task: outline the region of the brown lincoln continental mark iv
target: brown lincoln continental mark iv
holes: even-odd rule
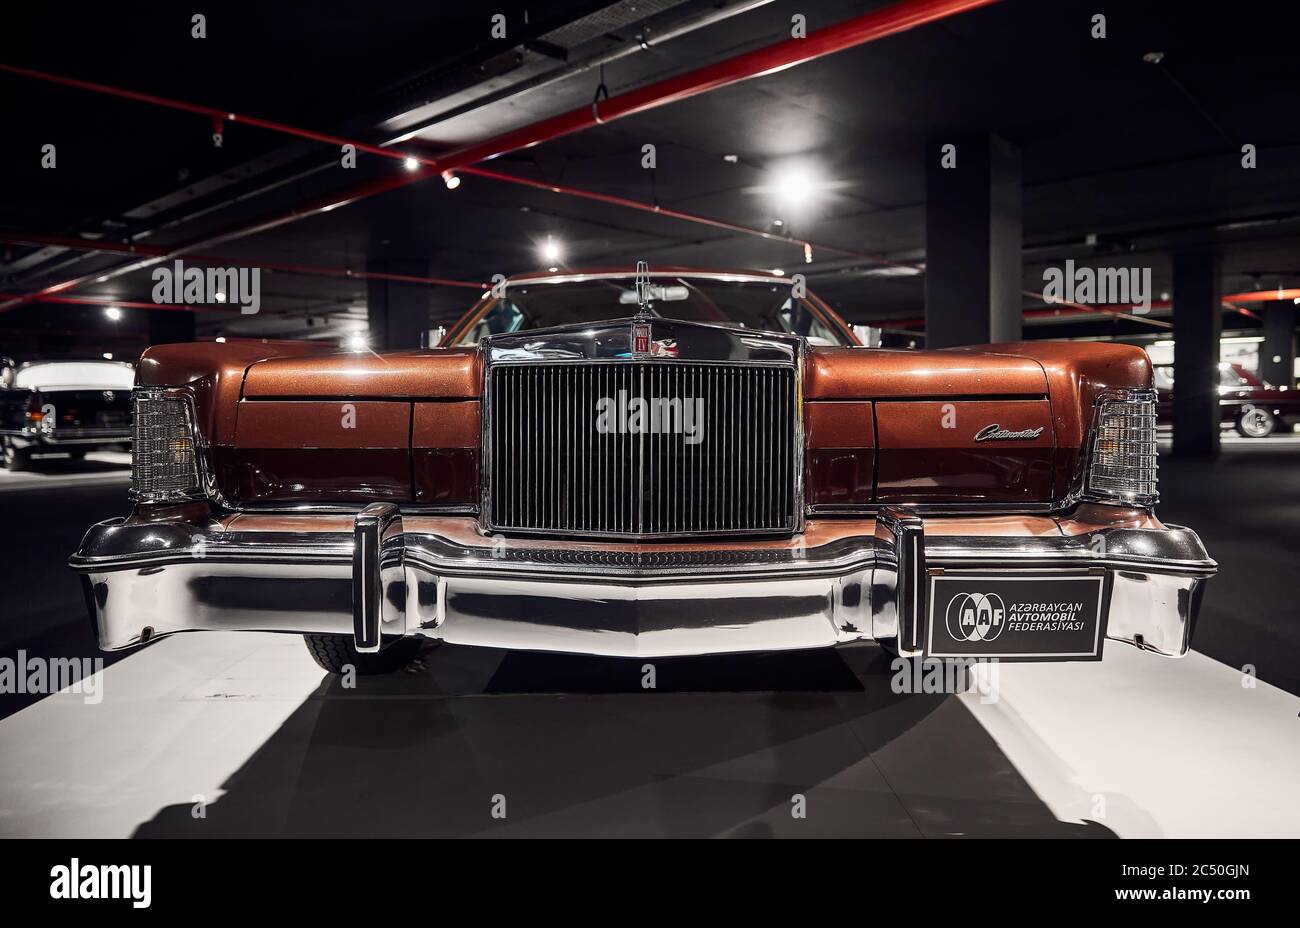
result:
[[[301,634],[318,663],[332,671],[387,672],[410,662],[424,639],[502,648],[645,657],[810,648],[871,639],[906,657],[1098,660],[1107,639],[1171,657],[1186,653],[1205,583],[1217,568],[1193,531],[1157,521],[1154,375],[1142,349],[1112,344],[1034,342],[931,351],[864,349],[843,319],[788,279],[760,273],[666,269],[644,276],[625,270],[518,276],[479,301],[432,349],[350,354],[305,343],[255,341],[154,346],[141,359],[134,396],[133,512],[92,527],[70,563],[83,576],[102,648],[121,649],[181,630],[262,630]]]

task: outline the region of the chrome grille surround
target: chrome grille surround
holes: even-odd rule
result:
[[[481,528],[486,532],[571,537],[653,539],[794,534],[803,528],[802,339],[656,318],[635,320],[640,328],[651,324],[654,344],[672,343],[676,357],[644,356],[632,351],[633,319],[491,338],[484,341]],[[596,400],[607,396],[616,402],[621,389],[627,398],[703,399],[702,442],[690,444],[676,431],[600,433],[596,427]]]

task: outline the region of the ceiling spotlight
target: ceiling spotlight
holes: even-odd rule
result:
[[[407,156],[403,163],[405,168],[409,171],[414,172],[420,167],[420,162],[415,157]]]
[[[102,357],[106,360],[113,360],[113,353],[109,352],[103,352]]]
[[[738,155],[734,154],[726,154],[722,157],[725,162],[733,164],[738,163],[739,159]]]
[[[540,254],[543,260],[548,264],[556,264],[560,263],[563,257],[563,250],[560,244],[553,237],[548,236],[544,243],[540,246]]]
[[[819,183],[812,171],[805,166],[791,165],[781,169],[773,176],[772,189],[778,202],[789,208],[798,208],[806,204],[818,194]]]
[[[115,306],[109,306],[104,311],[106,317],[111,321],[117,322],[121,319],[123,314],[121,309]]]
[[[227,339],[223,336],[218,336],[214,339],[216,343],[225,343]]]
[[[348,337],[346,345],[349,351],[360,352],[367,350],[368,346],[368,339],[364,333],[356,333]]]
[[[443,171],[442,177],[448,190],[455,190],[460,186],[462,180],[460,176],[450,171]]]

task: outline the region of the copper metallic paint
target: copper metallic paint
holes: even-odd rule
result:
[[[411,444],[413,448],[477,448],[481,440],[481,406],[478,400],[440,403],[414,403]]]
[[[1041,366],[1033,359],[991,355],[956,355],[947,351],[835,348],[820,347],[809,350],[805,382],[805,396],[810,399],[942,398],[947,399],[984,395],[1043,397],[1047,394],[1048,385]]]
[[[811,506],[869,505],[873,500],[875,463],[875,426],[871,402],[842,402],[808,402],[805,407],[806,431],[807,439],[805,501]]]
[[[412,404],[403,402],[357,401],[245,401],[239,404],[235,443],[240,449],[407,449],[411,430]]]
[[[807,402],[805,409],[808,448],[814,449],[857,448],[875,448],[875,429],[871,402]]]
[[[927,401],[920,402],[892,401],[875,403],[878,435],[877,464],[877,498],[884,503],[923,500],[1006,503],[1050,502],[1052,489],[1053,438],[1048,400],[960,401],[949,402]],[[975,434],[992,422],[1013,431],[1043,427],[1043,433],[1036,439],[976,443]]]
[[[807,420],[807,501],[816,504],[916,501],[1020,504],[1064,501],[1078,484],[1094,400],[1102,390],[1151,385],[1151,366],[1140,347],[1044,341],[928,351],[808,347],[803,388]],[[261,499],[359,499],[358,481],[382,498],[472,506],[477,494],[482,375],[478,351],[472,348],[348,354],[315,343],[235,340],[229,342],[156,346],[144,353],[138,375],[140,385],[189,385],[218,484],[235,500],[228,482]],[[994,421],[1006,428],[1049,426],[1037,442],[972,442],[975,430]],[[337,422],[340,402],[396,409],[387,425],[364,420],[356,430],[341,430]],[[627,267],[522,276],[511,283],[631,274]],[[661,268],[656,273],[779,279],[763,272]],[[960,428],[937,431],[933,404],[957,404]],[[495,300],[489,295],[468,310],[450,332],[460,331]],[[838,328],[849,329],[829,308],[810,294],[809,301]],[[333,448],[332,469],[303,449]]]
[[[472,507],[477,504],[479,496],[479,445],[481,441],[481,408],[478,400],[414,404],[411,440],[415,502],[423,504]]]
[[[1152,366],[1146,351],[1136,346],[1094,342],[1064,342],[1041,341],[996,344],[944,350],[948,353],[970,357],[978,352],[1031,359],[1042,367],[1048,383],[1058,450],[1053,481],[1053,497],[1065,497],[1081,478],[1086,443],[1096,398],[1106,390],[1151,387],[1153,382]]]
[[[137,369],[136,382],[138,386],[179,386],[192,384],[198,421],[209,444],[228,444],[233,441],[237,406],[247,369],[258,361],[278,357],[303,357],[322,354],[334,350],[332,346],[309,342],[282,340],[232,340],[225,343],[209,342],[183,343],[152,346],[143,353]]]
[[[376,354],[367,352],[334,354],[318,358],[280,358],[256,364],[247,372],[243,395],[247,398],[287,398],[292,397],[406,399],[471,399],[480,396],[481,382],[477,352],[473,349],[431,349]]]

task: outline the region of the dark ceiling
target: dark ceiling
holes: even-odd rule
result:
[[[924,261],[925,140],[970,129],[993,129],[1023,150],[1025,289],[1041,291],[1043,266],[1069,258],[1153,267],[1156,293],[1169,290],[1169,253],[1175,248],[1211,244],[1222,250],[1225,292],[1300,285],[1300,58],[1292,48],[1300,14],[1276,3],[1008,1],[504,156],[490,164],[493,170],[662,205],[765,230],[778,218],[795,237],[900,261]],[[610,95],[789,37],[791,16],[805,14],[810,32],[886,4],[836,2],[641,2],[613,4],[549,2],[543,6],[416,4],[209,4],[206,40],[190,38],[190,11],[168,4],[27,4],[6,12],[5,63],[240,112],[370,143],[386,142],[448,108],[462,111],[394,147],[435,153],[589,103],[601,77],[590,70],[524,93],[510,87],[597,51],[632,47],[648,18],[656,35],[680,20],[720,7],[744,11],[672,41],[629,53],[603,70]],[[55,236],[174,247],[273,217],[363,181],[402,173],[397,161],[363,153],[355,170],[343,171],[334,146],[228,123],[218,150],[205,117],[0,73],[7,118],[0,153],[0,237]],[[880,263],[815,251],[805,266],[802,247],[468,175],[454,192],[434,177],[202,251],[236,263],[350,268],[415,266],[430,276],[474,283],[538,267],[537,244],[549,235],[564,243],[566,265],[685,264],[805,270],[814,288],[853,321],[911,319],[923,314],[923,277],[885,276]],[[335,337],[365,321],[366,285],[355,278],[276,272],[263,278],[263,312],[246,318],[220,307],[198,313],[200,333]],[[97,305],[38,303],[0,311],[0,352],[131,350],[144,335],[142,308],[107,326]],[[129,263],[123,255],[0,242],[0,292],[15,296]],[[777,203],[770,188],[774,170],[803,163],[821,178],[817,195],[796,207]],[[65,292],[75,299],[150,300],[150,272],[143,270]],[[478,295],[472,288],[414,285],[427,295],[433,321],[454,316]],[[1031,327],[1034,336],[1146,332],[1133,322],[1098,321]],[[507,39],[490,38],[490,12],[507,15]],[[41,169],[40,148],[57,144],[58,169]],[[1241,168],[1241,145],[1257,146],[1258,168]],[[1091,17],[1106,14],[1107,38],[1091,39]],[[657,170],[641,169],[642,145],[657,148]],[[500,99],[485,106],[465,102],[490,90]]]

